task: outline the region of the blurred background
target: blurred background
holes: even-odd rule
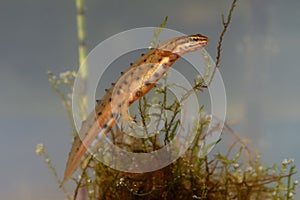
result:
[[[78,69],[78,50],[75,1],[64,1],[54,0],[50,1],[30,0],[19,1],[1,0],[0,5],[0,132],[0,189],[1,199],[66,199],[54,180],[53,176],[41,158],[35,155],[35,147],[37,143],[44,143],[61,178],[70,147],[71,129],[66,112],[57,94],[52,90],[48,80],[47,71],[50,70],[57,74],[65,71]],[[243,136],[252,140],[251,145],[260,151],[262,160],[265,165],[280,164],[284,158],[294,158],[299,172],[300,168],[300,130],[300,88],[300,68],[298,64],[300,40],[300,11],[300,1],[294,0],[287,2],[276,0],[239,0],[228,31],[225,37],[220,68],[226,88],[228,104],[227,121],[237,123],[231,127]],[[158,26],[166,16],[170,17],[166,27],[188,34],[201,33],[211,38],[206,50],[215,58],[218,37],[222,29],[221,14],[227,14],[231,1],[212,0],[208,1],[202,0],[181,1],[177,0],[154,1],[86,0],[87,14],[88,50],[92,50],[98,43],[115,34],[132,28],[148,26]],[[299,180],[299,173],[295,176]]]

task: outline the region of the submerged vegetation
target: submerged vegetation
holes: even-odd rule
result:
[[[62,186],[62,190],[67,194],[68,199],[106,199],[217,199],[293,199],[298,181],[293,181],[292,177],[295,173],[295,166],[292,159],[286,159],[279,165],[267,166],[263,166],[260,161],[260,155],[251,151],[244,139],[240,138],[227,124],[223,130],[223,137],[232,137],[232,142],[225,153],[217,153],[214,155],[208,155],[202,156],[199,154],[202,142],[205,138],[205,131],[211,119],[200,109],[200,116],[199,125],[196,131],[195,140],[182,157],[173,163],[166,167],[156,171],[138,174],[122,172],[108,167],[92,157],[87,158],[84,164],[80,170],[80,175],[76,178],[74,178],[75,188],[73,195],[69,195]],[[110,138],[114,144],[133,152],[145,152],[149,149],[154,150],[158,149],[164,145],[167,141],[171,141],[175,130],[179,123],[177,118],[179,106],[178,102],[169,103],[162,101],[160,106],[164,108],[163,112],[172,112],[169,116],[165,127],[162,131],[163,138],[161,140],[151,137],[144,139],[137,139],[127,135],[123,135],[113,130]],[[55,176],[56,179],[60,185],[60,180],[43,145],[39,144],[37,147],[37,154],[44,156],[47,164]],[[146,121],[147,114],[146,110],[152,105],[147,98],[142,98],[137,104],[140,115],[142,121]],[[156,87],[155,94],[164,97],[168,96],[167,87]],[[51,80],[58,80],[52,84],[64,84],[68,82],[61,79],[56,79],[50,74]],[[73,72],[69,72],[70,76],[65,76],[62,78],[72,78]],[[68,94],[64,99],[68,102]],[[78,198],[84,194],[84,198]],[[64,103],[64,105],[69,105],[69,103]]]
[[[209,155],[204,154],[212,145],[201,146],[206,137],[205,130],[212,119],[200,108],[199,113],[200,119],[196,122],[198,126],[194,131],[195,139],[183,156],[171,164],[161,169],[151,172],[137,174],[118,171],[108,167],[91,156],[86,159],[79,171],[79,176],[71,180],[76,184],[71,196],[63,186],[61,188],[68,199],[108,199],[184,199],[244,199],[293,199],[298,181],[293,181],[292,176],[296,173],[293,159],[286,159],[280,164],[267,167],[261,164],[259,154],[252,151],[248,146],[244,139],[240,138],[226,123],[221,137],[231,137],[231,143],[226,152]],[[163,116],[168,111],[168,118],[163,118],[164,127],[159,138],[153,137],[137,139],[131,136],[125,135],[119,130],[115,129],[111,131],[110,138],[112,143],[131,152],[147,152],[157,150],[172,140],[180,123],[178,116],[180,112],[180,103],[176,100],[171,102],[167,100],[169,96],[167,84],[157,86],[154,90],[154,96],[159,96],[162,101],[156,102],[162,109],[160,115]],[[64,72],[58,77],[49,72],[49,80],[53,88],[59,95],[65,107],[69,117],[73,133],[77,134],[73,119],[71,107],[71,94],[76,72]],[[201,95],[201,91],[207,88],[206,82],[210,84],[217,68],[219,67],[223,37],[229,24],[237,0],[233,0],[227,20],[223,20],[223,31],[220,36],[217,52],[216,65],[212,70],[210,78],[206,77],[195,81],[193,90]],[[155,100],[144,97],[137,102],[138,119],[144,126],[148,119],[147,112]],[[43,144],[37,144],[36,153],[44,157],[59,186],[61,181]],[[80,42],[80,54],[86,54],[85,46],[81,46],[86,42]],[[79,30],[79,40],[85,40],[84,30]],[[77,0],[77,6],[83,7],[82,0]],[[79,29],[83,28],[82,24],[78,24]],[[81,55],[81,61],[85,57]],[[80,15],[78,21],[82,20]]]

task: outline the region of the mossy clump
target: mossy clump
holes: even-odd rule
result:
[[[223,130],[222,137],[232,137],[232,143],[225,153],[216,153],[213,155],[200,154],[206,151],[211,145],[210,144],[204,145],[207,127],[211,119],[200,109],[199,113],[200,119],[195,123],[199,124],[195,130],[195,139],[183,156],[171,164],[161,169],[151,172],[136,174],[118,171],[108,167],[92,157],[88,157],[85,161],[80,170],[80,176],[73,179],[75,186],[74,195],[68,195],[64,187],[62,187],[63,191],[67,194],[68,199],[76,199],[77,196],[86,196],[83,198],[92,200],[101,199],[210,199],[293,199],[298,181],[293,181],[292,177],[295,173],[295,166],[292,159],[286,159],[279,165],[274,165],[267,168],[261,164],[259,154],[252,152],[245,141],[226,124]],[[164,100],[156,102],[162,108],[161,112],[168,112],[168,118],[162,119],[165,120],[165,126],[160,137],[155,136],[147,138],[142,138],[138,139],[114,129],[110,134],[111,142],[127,151],[138,152],[147,152],[159,149],[174,138],[174,134],[180,125],[180,121],[178,117],[180,113],[180,104],[176,99],[172,102],[168,100],[168,89],[162,83],[161,87],[156,87],[154,91],[155,98],[149,100],[145,97],[141,98],[137,103],[138,119],[141,122],[146,122],[148,117],[147,113],[152,104],[152,100],[162,99]],[[49,156],[46,152],[44,146],[40,144],[37,148],[36,154],[40,155],[44,155],[46,162],[54,174],[57,181],[60,182],[58,176]],[[51,82],[58,92],[62,84],[69,84],[69,81],[59,79],[72,79],[75,75],[57,78],[52,78],[53,74],[49,73]],[[194,90],[200,91],[199,89],[204,82],[201,78],[195,84]],[[68,101],[68,95],[63,98],[63,100]],[[65,94],[60,90],[61,95]],[[70,105],[69,101],[65,105]],[[164,113],[159,113],[162,117]]]

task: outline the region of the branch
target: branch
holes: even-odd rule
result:
[[[237,0],[233,0],[226,22],[224,19],[224,15],[222,15],[222,18],[223,30],[220,35],[219,38],[219,40],[217,50],[216,63],[211,76],[207,86],[209,86],[211,83],[215,75],[217,68],[219,68],[219,66],[221,58],[221,54],[223,38],[231,21],[232,15],[237,2]]]

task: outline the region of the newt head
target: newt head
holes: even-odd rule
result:
[[[177,54],[180,56],[186,53],[195,51],[200,49],[208,44],[208,37],[204,36],[200,34],[193,34],[195,35],[177,37],[162,43],[157,48],[165,51],[169,51],[173,53],[173,54]]]

